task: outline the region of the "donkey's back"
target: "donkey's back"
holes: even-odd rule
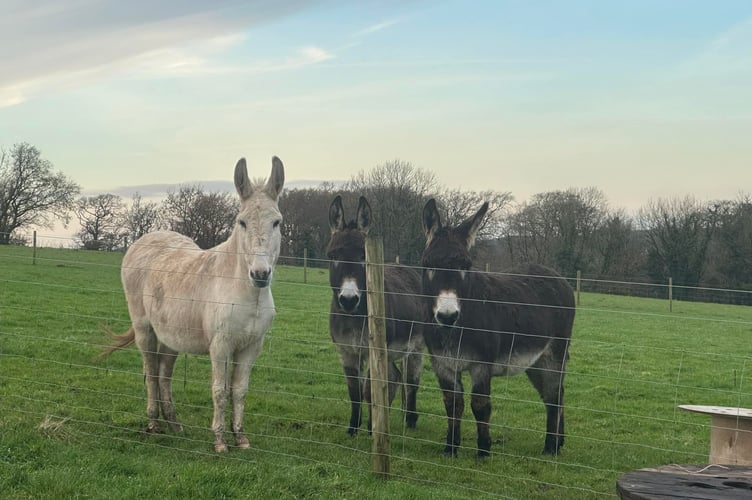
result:
[[[483,314],[471,315],[466,319],[475,326],[482,328],[489,326],[491,331],[524,333],[542,337],[570,338],[571,334],[575,302],[572,288],[566,280],[554,270],[542,265],[531,263],[512,268],[501,274],[477,274],[479,284],[473,292],[487,301],[479,305],[487,312]],[[496,314],[488,313],[489,309],[496,310]]]
[[[512,375],[522,372],[539,361],[549,357],[555,361],[545,368],[560,369],[567,356],[568,341],[571,337],[575,313],[574,293],[568,282],[552,269],[538,264],[527,264],[513,268],[502,274],[477,276],[476,296],[485,299],[477,302],[469,301],[464,308],[465,317],[459,323],[465,327],[467,332],[477,332],[470,335],[463,349],[470,350],[474,348],[481,359],[485,359],[493,364],[495,375]]]
[[[123,285],[129,301],[138,302],[148,296],[143,294],[146,290],[160,287],[164,288],[167,284],[189,276],[184,269],[203,253],[200,249],[190,238],[172,231],[157,231],[146,234],[137,240],[127,251],[122,261],[121,274]]]

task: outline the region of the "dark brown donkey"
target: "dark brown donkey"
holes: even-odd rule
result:
[[[331,237],[326,254],[330,260],[330,283],[333,293],[330,317],[330,333],[343,367],[351,403],[351,412],[348,434],[355,435],[361,423],[361,403],[364,399],[370,405],[370,376],[362,370],[368,359],[368,313],[365,266],[365,242],[371,221],[371,209],[365,197],[360,197],[356,219],[346,223],[341,197],[337,196],[330,205],[329,218]],[[416,409],[416,395],[419,385],[424,343],[419,320],[423,305],[419,296],[421,284],[418,272],[411,268],[389,265],[384,268],[384,277],[388,366],[389,372],[389,402],[393,400],[403,377],[395,361],[404,360],[405,380],[404,386],[406,421],[408,427],[415,427],[418,416]],[[371,418],[369,410],[368,427],[370,431]]]
[[[564,442],[563,385],[568,349],[575,313],[574,294],[568,282],[554,271],[541,265],[531,264],[496,275],[471,271],[472,262],[469,252],[489,205],[485,203],[477,213],[456,227],[443,227],[433,198],[423,208],[423,225],[427,240],[422,259],[423,271],[422,292],[425,297],[424,309],[427,322],[433,325],[424,327],[425,342],[432,357],[432,365],[443,393],[448,422],[445,455],[455,457],[461,443],[460,424],[464,409],[464,398],[461,373],[469,370],[472,383],[471,407],[477,423],[478,457],[490,455],[491,440],[489,430],[491,411],[490,393],[492,376],[510,376],[525,372],[545,403],[547,419],[544,453],[557,454]]]

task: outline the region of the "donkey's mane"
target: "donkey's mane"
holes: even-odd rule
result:
[[[267,180],[264,178],[258,177],[251,180],[251,187],[254,192],[258,190],[265,190],[267,186]]]

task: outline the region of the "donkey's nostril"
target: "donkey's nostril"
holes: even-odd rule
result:
[[[344,311],[353,311],[357,307],[360,300],[358,296],[352,295],[341,295],[338,297],[338,301],[341,307]]]
[[[446,326],[453,326],[457,322],[459,315],[459,311],[447,312],[442,312],[440,311],[435,314],[436,321],[440,324]]]
[[[249,273],[254,286],[262,288],[268,285],[269,283],[271,273],[270,270],[253,270]]]

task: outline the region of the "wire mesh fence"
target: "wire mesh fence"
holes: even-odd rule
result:
[[[738,305],[676,300],[669,312],[664,283],[590,282],[583,280],[565,379],[566,438],[559,456],[541,454],[545,431],[545,408],[525,375],[492,379],[491,457],[484,461],[476,460],[476,425],[467,400],[459,457],[449,460],[442,456],[446,434],[444,399],[426,353],[417,402],[419,416],[416,428],[407,428],[399,396],[390,410],[392,478],[406,490],[435,496],[523,498],[601,498],[616,495],[615,482],[620,475],[636,468],[672,464],[708,463],[710,419],[677,409],[682,404],[752,407],[751,362],[752,309]],[[134,348],[124,349],[102,362],[94,358],[109,341],[102,326],[120,333],[128,329],[129,318],[119,276],[122,254],[68,249],[66,244],[46,248],[0,247],[0,417],[3,469],[17,471],[29,465],[20,458],[22,441],[61,442],[84,453],[93,447],[116,455],[168,453],[177,462],[212,456],[211,366],[207,355],[179,355],[174,372],[174,399],[184,432],[146,435],[145,395],[140,353]],[[370,437],[364,426],[354,437],[348,434],[350,406],[343,372],[329,333],[331,291],[326,260],[304,270],[300,259],[283,257],[274,273],[273,292],[278,313],[252,372],[246,406],[245,430],[251,442],[251,450],[233,450],[220,460],[227,467],[244,467],[261,461],[283,467],[316,467],[309,488],[330,488],[334,477],[353,477],[366,484],[370,473]],[[695,289],[696,293],[718,294],[720,290]],[[339,496],[349,496],[353,490],[335,490]],[[645,289],[644,293],[623,294],[625,290]],[[602,292],[620,287],[619,295]],[[723,290],[741,296],[748,292]]]

